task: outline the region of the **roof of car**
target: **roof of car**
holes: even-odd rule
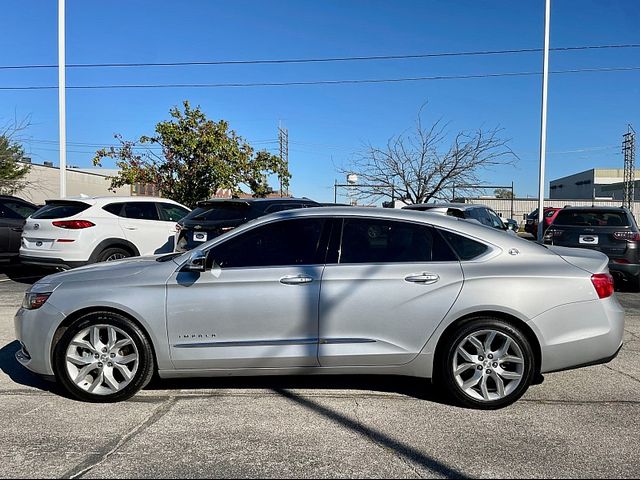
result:
[[[158,197],[142,196],[91,196],[81,195],[79,196],[71,196],[62,198],[48,199],[47,202],[51,202],[78,201],[87,203],[93,205],[105,203],[126,202],[161,202],[170,203],[182,206],[181,204],[172,200]]]
[[[306,197],[299,198],[291,197],[277,197],[275,198],[214,198],[198,202],[198,204],[211,204],[222,203],[220,204],[229,203],[244,204],[249,205],[252,203],[260,203],[289,202],[294,201],[298,202],[302,201],[307,202],[318,203]]]
[[[489,208],[484,205],[480,204],[454,203],[423,203],[419,204],[408,205],[401,208],[411,210],[417,210],[439,208],[453,208],[461,210],[466,210],[476,208]]]
[[[628,210],[624,207],[620,206],[567,206],[560,210],[619,210],[624,211]]]

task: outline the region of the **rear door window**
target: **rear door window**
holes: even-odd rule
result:
[[[339,264],[383,263],[417,263],[447,261],[458,261],[454,253],[434,228],[424,225],[403,222],[373,219],[353,219],[349,218],[344,220],[340,253]]]
[[[86,210],[91,206],[81,202],[50,202],[32,215],[32,219],[56,219],[73,217]]]
[[[631,226],[630,220],[626,212],[622,211],[590,210],[572,210],[564,209],[559,211],[554,221],[554,225],[571,226],[589,226],[593,227],[622,226]]]
[[[129,219],[144,220],[159,220],[158,211],[154,202],[130,202],[125,204],[124,211],[124,216]]]

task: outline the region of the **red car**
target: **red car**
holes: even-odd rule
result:
[[[536,209],[528,215],[525,226],[525,231],[531,234],[535,237],[537,237],[538,225],[538,209]],[[550,225],[556,217],[561,208],[555,207],[545,207],[543,216],[544,222],[544,227],[543,234]]]

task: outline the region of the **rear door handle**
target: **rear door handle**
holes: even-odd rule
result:
[[[21,227],[14,227],[10,229],[13,231],[16,232],[23,232],[23,228]]]
[[[313,282],[313,278],[309,276],[303,275],[299,275],[297,276],[286,276],[280,279],[280,283],[287,285],[298,285],[307,284]]]
[[[139,229],[136,227],[130,226],[126,226],[125,229],[129,230],[133,230],[132,231]]]
[[[428,284],[432,284],[437,282],[440,278],[437,274],[427,273],[422,273],[420,274],[413,274],[405,277],[405,281],[413,283]]]

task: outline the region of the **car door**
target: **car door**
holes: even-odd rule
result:
[[[167,287],[167,324],[171,355],[175,367],[180,369],[253,368],[280,367],[304,367],[317,366],[318,326],[318,302],[328,233],[325,227],[330,222],[320,218],[305,218],[274,221],[240,233],[209,249],[207,253],[207,271],[203,273],[178,271],[169,281]]]
[[[176,231],[175,223],[160,221],[160,216],[155,202],[138,201],[125,203],[120,220],[120,224],[125,234],[125,238],[137,247],[141,255],[150,255],[170,252],[173,251],[174,236]]]
[[[461,266],[452,250],[436,229],[422,224],[370,218],[346,218],[343,223],[337,262],[332,264],[330,258],[324,270],[320,300],[319,344],[319,363],[324,367],[379,365],[398,365],[407,363],[414,359],[455,302],[462,288],[463,278]]]
[[[23,228],[26,219],[37,210],[36,206],[10,199],[0,200],[0,255],[13,254],[17,254],[19,250]]]

